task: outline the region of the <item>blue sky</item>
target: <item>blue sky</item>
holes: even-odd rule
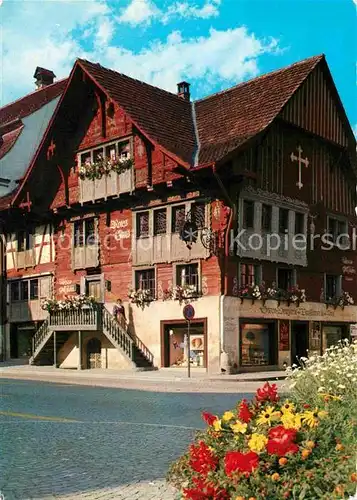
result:
[[[0,16],[2,20],[2,56],[1,101],[2,105],[34,89],[33,73],[37,65],[52,69],[58,78],[67,76],[76,57],[84,57],[176,93],[176,83],[184,79],[190,81],[192,98],[198,98],[266,72],[274,70],[307,57],[324,53],[352,126],[357,126],[356,68],[356,4],[352,0],[96,0],[0,0]]]

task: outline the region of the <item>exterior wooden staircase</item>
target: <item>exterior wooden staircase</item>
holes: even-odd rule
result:
[[[68,339],[70,334],[76,331],[100,331],[106,336],[113,346],[131,362],[133,368],[149,370],[155,369],[154,364],[154,356],[141,340],[135,335],[130,335],[125,329],[121,327],[112,314],[108,311],[104,305],[99,305],[94,308],[75,311],[60,311],[49,315],[36,333],[33,338],[32,355],[29,361],[30,364],[43,365],[54,365],[58,352]],[[55,344],[56,342],[56,357],[54,352]],[[54,338],[54,332],[56,332],[56,341]]]

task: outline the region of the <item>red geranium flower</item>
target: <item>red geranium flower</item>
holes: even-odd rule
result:
[[[239,407],[238,418],[243,422],[248,423],[251,419],[253,417],[253,413],[249,410],[249,408],[248,404],[246,400],[242,400]]]
[[[256,393],[256,400],[260,402],[268,401],[272,402],[276,402],[280,399],[277,393],[277,388],[276,384],[274,384],[270,385],[269,382],[266,382],[263,387],[258,389]]]
[[[208,472],[215,469],[217,465],[218,461],[209,448],[202,440],[198,446],[192,445],[190,447],[190,459],[189,464],[193,470],[206,476]]]
[[[210,426],[217,420],[217,416],[214,415],[208,412],[202,412],[202,417],[205,422]]]
[[[266,448],[269,454],[277,455],[281,457],[286,455],[288,453],[297,453],[299,449],[298,445],[294,442],[296,438],[297,431],[294,429],[286,429],[282,426],[277,426],[269,430],[268,434],[269,438]]]
[[[193,500],[227,500],[230,498],[226,490],[219,487],[211,483],[206,483],[205,479],[199,478],[193,478],[193,482],[194,482],[196,486],[192,488],[184,488],[183,491],[186,499]]]
[[[225,460],[225,471],[228,476],[237,471],[251,473],[259,464],[259,456],[255,453],[251,451],[246,453],[243,453],[235,451],[231,451],[226,453]]]

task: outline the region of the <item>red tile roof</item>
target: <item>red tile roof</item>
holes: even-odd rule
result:
[[[77,60],[83,69],[90,74],[93,78],[112,99],[118,103],[144,133],[163,147],[180,158],[188,164],[192,164],[195,148],[195,135],[192,117],[192,103],[174,94],[119,73],[82,59]]]
[[[193,103],[200,147],[199,146],[198,165],[219,161],[246,141],[265,129],[280,112],[289,99],[324,56],[316,56],[246,82]],[[79,59],[78,62],[113,100],[117,102],[149,137],[192,166],[197,145],[195,129],[191,103],[173,94],[85,60]]]
[[[218,161],[249,139],[264,130],[281,111],[283,107],[318,63],[325,57],[317,56],[294,64],[290,66],[256,78],[238,85],[232,88],[200,100],[195,103],[197,126],[201,145],[199,157],[199,164]]]
[[[16,119],[21,119],[33,113],[52,100],[60,95],[63,91],[67,83],[68,79],[63,79],[41,89],[35,91],[19,99],[0,108],[0,126]]]

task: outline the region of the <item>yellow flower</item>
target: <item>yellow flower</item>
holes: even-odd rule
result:
[[[285,412],[281,417],[281,421],[283,424],[284,428],[289,429],[294,429],[299,430],[301,427],[301,415],[298,414],[294,415],[295,414],[289,412]]]
[[[218,419],[214,421],[213,426],[215,431],[217,432],[222,430],[221,422],[222,421]]]
[[[263,434],[253,433],[250,438],[248,442],[248,445],[250,450],[255,452],[259,452],[263,451],[268,441],[267,437]]]
[[[243,423],[238,420],[235,422],[237,423],[231,424],[231,426],[230,426],[234,433],[240,433],[244,434],[246,432],[247,428],[247,424],[245,423]]]
[[[317,407],[312,411],[307,411],[302,414],[302,418],[307,425],[312,428],[312,427],[316,427],[319,423],[319,419],[325,418],[326,417],[328,413],[325,411],[319,411]]]
[[[288,400],[286,400],[283,405],[282,404],[281,410],[283,414],[286,413],[292,413],[294,411],[295,407],[293,403]]]
[[[228,421],[233,419],[234,417],[234,413],[230,411],[227,411],[223,414],[222,419],[224,421]]]
[[[266,424],[271,425],[272,421],[277,419],[281,414],[280,412],[274,411],[274,407],[268,406],[266,409],[261,412],[257,419],[257,424],[260,425],[264,425]]]

